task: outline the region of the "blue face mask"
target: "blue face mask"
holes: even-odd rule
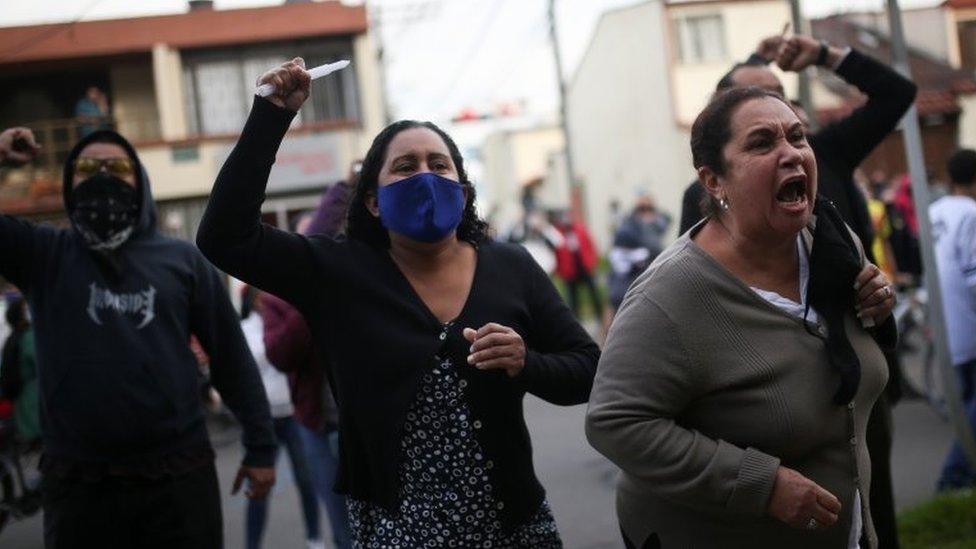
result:
[[[455,231],[461,221],[465,202],[463,188],[459,183],[425,171],[378,189],[378,201],[381,223],[389,230],[421,242],[433,243],[442,240]]]

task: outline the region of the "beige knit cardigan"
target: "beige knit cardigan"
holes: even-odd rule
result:
[[[589,442],[622,469],[617,492],[617,512],[623,531],[638,548],[654,533],[664,548],[847,548],[854,511],[862,514],[865,536],[872,549],[878,546],[869,511],[870,465],[864,434],[871,408],[887,381],[887,368],[881,349],[851,311],[845,320],[848,337],[861,362],[861,381],[853,403],[839,406],[831,400],[839,385],[839,376],[829,363],[825,349],[825,327],[793,317],[764,300],[694,243],[688,233],[672,244],[631,287],[613,324],[598,367],[585,422]],[[838,497],[843,506],[837,525],[811,532],[793,529],[765,514],[778,466],[794,468]],[[852,509],[856,488],[862,493],[862,509]],[[804,229],[804,240],[811,243],[811,231]]]

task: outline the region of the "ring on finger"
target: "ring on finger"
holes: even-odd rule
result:
[[[882,288],[883,290],[884,296],[886,299],[892,296],[892,291],[890,285],[886,285]]]
[[[806,529],[811,531],[816,530],[819,526],[819,525],[818,521],[814,518],[810,518],[806,525]]]

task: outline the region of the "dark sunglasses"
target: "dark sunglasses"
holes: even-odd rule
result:
[[[76,159],[74,163],[74,173],[84,178],[92,177],[104,168],[111,175],[118,177],[124,177],[134,175],[134,163],[129,157],[102,158],[82,157]]]

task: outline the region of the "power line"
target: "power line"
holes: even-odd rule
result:
[[[388,76],[390,61],[390,53],[387,47],[388,39],[384,35],[389,33],[389,27],[399,27],[408,32],[419,22],[424,20],[432,14],[436,15],[443,5],[443,0],[422,0],[409,3],[391,4],[378,1],[367,3],[371,19],[371,28],[376,31],[377,51],[377,57],[380,67],[380,83],[382,94],[384,123],[390,123],[392,115],[389,94]]]
[[[547,36],[548,24],[548,19],[545,11],[540,11],[539,16],[535,24],[528,28],[522,48],[531,48],[545,44],[548,48],[548,40]],[[495,69],[495,72],[499,73],[503,70],[505,71],[500,82],[497,87],[503,89],[513,80],[511,79],[518,77],[519,72],[522,68],[530,59],[530,55],[519,55],[514,65],[505,60],[500,61],[501,66]],[[530,41],[535,38],[535,42]]]
[[[498,60],[493,60],[486,64],[473,63],[482,53],[482,49],[498,46],[497,42],[486,44],[485,38],[497,23],[504,1],[481,6],[495,8],[491,13],[485,9],[478,28],[472,33],[467,33],[470,38],[465,45],[467,50],[455,70],[450,72],[451,77],[440,94],[424,93],[422,99],[430,119],[438,119],[442,116],[451,117],[443,113],[452,107],[446,104],[459,93],[464,78],[466,83],[483,82],[493,88],[503,87],[517,77],[518,71],[535,58],[527,53],[526,48],[547,43],[546,33],[548,22],[545,9],[539,9],[536,16],[525,22],[524,29],[517,38],[506,38],[505,43],[511,51]],[[436,13],[442,5],[441,1],[429,1],[430,6],[423,6],[424,2],[415,0],[414,4],[381,5],[379,1],[373,4],[377,17],[385,27],[384,38],[384,62],[390,66],[397,66],[393,59],[417,57],[408,52],[410,47],[418,45],[411,32],[429,27],[431,11]],[[427,31],[422,40],[437,40]],[[403,24],[403,29],[390,30],[395,24]],[[477,73],[477,80],[471,80],[473,70]],[[440,100],[434,103],[435,95]]]
[[[502,7],[507,4],[507,0],[491,1],[492,11],[479,30],[476,39],[470,43],[468,48],[465,53],[461,58],[462,65],[459,70],[455,71],[454,77],[446,88],[446,92],[442,94],[439,101],[434,104],[438,105],[444,105],[448,99],[452,96],[461,80],[468,70],[473,64],[470,60],[475,59],[480,53],[485,44],[485,37],[498,18]]]
[[[79,22],[93,9],[104,0],[92,0],[76,17],[68,22],[59,24],[55,24],[50,28],[44,30],[33,36],[27,38],[0,56],[0,61],[4,61],[11,58],[24,51],[65,31],[70,29]]]
[[[576,175],[572,143],[572,135],[570,131],[567,111],[566,86],[558,37],[558,28],[555,10],[555,0],[548,0],[548,6],[547,13],[550,26],[549,28],[558,86],[559,100],[560,123],[564,139],[564,158],[571,198],[571,207],[577,219],[584,219],[585,213],[584,194],[581,181]]]

